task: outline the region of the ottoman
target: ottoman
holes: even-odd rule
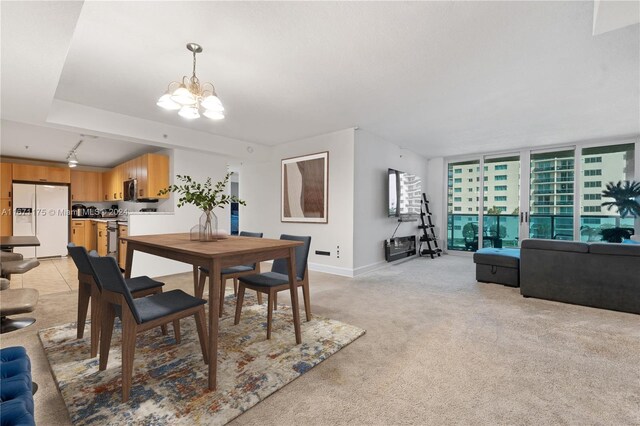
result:
[[[486,282],[502,284],[506,286],[516,287],[520,286],[519,274],[520,254],[520,249],[490,248],[484,248],[475,252],[473,258],[476,265],[476,280],[480,282]]]

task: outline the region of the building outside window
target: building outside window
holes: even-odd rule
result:
[[[462,197],[454,194],[479,192],[476,182],[479,181],[479,161],[475,160],[456,163],[450,163],[448,167],[448,171],[451,176],[454,173],[458,174],[463,183],[459,183],[454,186],[453,181],[449,181],[448,190],[449,200],[455,200],[455,206],[448,206],[447,244],[448,250],[473,250],[477,249],[477,240],[478,218],[477,208],[480,203],[473,197]]]
[[[610,211],[601,206],[602,202],[612,201],[601,196],[607,183],[635,179],[635,142],[630,144],[584,148],[549,152],[531,152],[530,158],[529,193],[529,224],[528,237],[571,240],[599,241],[603,239],[602,233],[612,228],[635,228],[635,218],[620,218],[615,208]],[[504,182],[504,184],[478,187],[475,182],[480,181],[481,160],[475,160],[449,164],[449,177],[458,170],[461,175],[454,188],[453,179],[449,180],[448,248],[452,250],[477,250],[479,213],[483,215],[483,234],[484,245],[495,243],[493,235],[504,232],[509,238],[500,238],[504,244],[518,246],[520,218],[520,156],[484,159],[484,179],[489,181]],[[452,193],[478,193],[473,197],[453,197]],[[576,198],[574,194],[575,181],[580,187],[580,197]],[[576,161],[580,161],[581,173],[576,176],[575,169]],[[480,205],[481,188],[484,194],[483,209]],[[575,227],[575,218],[580,221]]]
[[[601,206],[602,202],[613,200],[602,196],[602,192],[609,182],[617,183],[619,181],[634,180],[635,168],[634,160],[635,154],[635,144],[623,144],[581,149],[582,166],[584,170],[582,178],[583,196],[581,200],[580,219],[580,240],[585,241],[607,241],[606,237],[615,228],[634,229],[636,220],[632,217],[621,218],[615,208],[610,210]]]

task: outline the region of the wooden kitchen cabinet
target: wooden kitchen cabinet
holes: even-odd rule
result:
[[[101,201],[115,201],[124,199],[124,190],[123,185],[125,180],[137,179],[137,197],[143,199],[148,198],[153,199],[168,198],[170,194],[158,195],[159,190],[163,189],[169,186],[169,157],[164,155],[154,154],[146,154],[121,164],[106,172],[102,173],[102,192]]]
[[[0,236],[12,236],[12,203],[11,199],[4,199],[0,199]]]
[[[124,270],[126,265],[126,260],[127,242],[123,240],[119,239],[118,252],[118,264],[120,268]],[[128,234],[128,226],[124,225],[118,225],[118,234],[119,238],[122,237],[126,237]]]
[[[138,163],[137,158],[135,159],[130,160],[123,164],[123,172],[122,177],[123,181],[135,179],[137,178],[137,171]]]
[[[112,188],[113,170],[111,170],[102,173],[102,195],[101,201],[107,201],[112,200]]]
[[[86,247],[85,244],[85,221],[79,220],[71,220],[71,242],[78,246],[82,246]]]
[[[0,236],[12,236],[12,200],[11,196],[12,192],[12,164],[4,162],[0,164]]]
[[[71,198],[72,202],[76,202],[80,201],[91,202],[103,201],[103,178],[101,172],[81,171],[71,170]]]
[[[110,201],[123,200],[123,180],[122,180],[124,165],[120,165],[107,172],[103,172],[103,185],[104,201]]]
[[[68,168],[42,166],[25,164],[14,163],[12,167],[12,179],[15,181],[40,182],[63,183],[70,183],[70,169]]]
[[[103,194],[102,201],[111,201],[122,200],[123,198],[122,196],[123,186],[121,178],[121,169],[117,167],[109,171],[102,174],[102,182],[103,188],[102,192]]]
[[[114,186],[115,200],[123,200],[123,184],[124,180],[125,170],[124,164],[120,164],[115,169],[114,182]]]
[[[0,165],[0,199],[11,199],[12,183],[12,163],[1,162]]]
[[[97,231],[96,246],[96,250],[100,256],[106,256],[108,252],[108,243],[107,222],[98,222],[96,227]]]
[[[86,221],[85,238],[85,248],[89,251],[93,250],[97,250],[97,222],[92,220],[90,221]]]
[[[154,154],[146,154],[140,157],[137,170],[138,172],[137,182],[138,198],[156,198],[161,199],[169,197],[169,194],[162,195],[158,195],[159,191],[169,186],[169,157],[164,155]]]

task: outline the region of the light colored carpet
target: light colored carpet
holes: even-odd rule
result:
[[[366,329],[368,333],[234,420],[231,425],[418,424],[640,424],[640,316],[520,297],[519,290],[498,285],[475,283],[472,258],[449,255],[435,260],[417,259],[354,279],[311,272],[311,301],[316,314]],[[54,383],[37,334],[38,329],[75,321],[76,294],[43,295],[35,313],[39,321],[26,329],[1,336],[2,347],[17,344],[26,346],[32,359],[34,378],[41,386],[35,397],[36,418],[42,425],[67,425],[69,421],[66,409]],[[192,291],[192,278],[188,275],[167,277],[167,287]],[[278,302],[288,303],[283,294]]]
[[[302,344],[296,346],[291,309],[283,304],[274,313],[271,339],[266,339],[267,304],[258,305],[252,293],[246,296],[240,324],[234,326],[231,313],[235,305],[234,294],[230,291],[225,300],[227,315],[221,318],[218,345],[218,382],[216,391],[207,390],[208,369],[203,359],[193,318],[181,320],[181,344],[176,344],[173,333],[164,337],[158,328],[138,335],[130,400],[122,403],[121,346],[121,332],[119,320],[116,324],[106,371],[99,371],[97,358],[90,358],[89,323],[83,340],[76,339],[76,322],[41,330],[39,335],[73,423],[78,425],[131,424],[173,425],[178,424],[203,425],[224,425],[256,404],[314,367],[362,335],[365,330],[346,324],[317,316],[301,324]]]

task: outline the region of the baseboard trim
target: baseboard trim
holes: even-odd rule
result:
[[[326,273],[336,275],[348,277],[353,277],[354,273],[353,269],[333,266],[315,263],[308,263],[309,269],[313,271]]]
[[[357,276],[360,275],[380,269],[387,267],[387,266],[391,264],[385,261],[379,261],[381,262],[377,262],[367,265],[356,268],[353,271],[353,276]]]
[[[371,264],[359,267],[354,269],[314,263],[308,263],[308,268],[312,271],[326,273],[341,276],[352,278],[354,277],[390,266],[412,260],[420,258],[416,255],[398,260],[394,262],[379,261]],[[267,261],[266,263],[270,263],[273,261]]]

